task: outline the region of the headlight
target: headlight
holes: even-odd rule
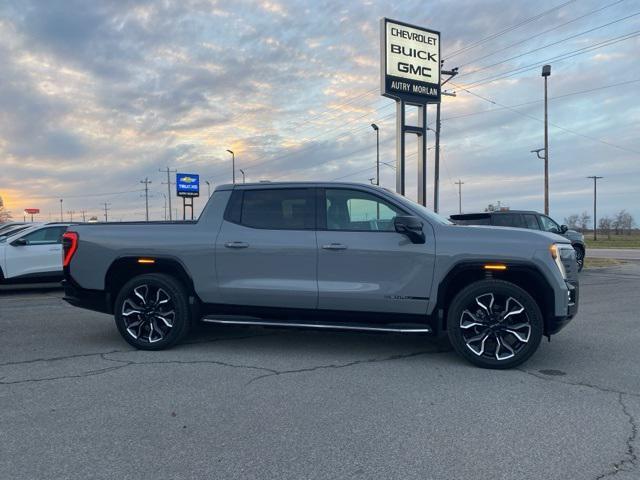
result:
[[[572,255],[574,251],[573,247],[568,244],[554,244],[556,243],[550,245],[549,249],[552,257],[554,261],[561,273],[563,279],[567,280],[567,275],[565,267],[562,258]]]

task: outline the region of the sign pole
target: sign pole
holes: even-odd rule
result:
[[[396,192],[404,196],[405,194],[405,104],[403,100],[397,100],[396,103]]]
[[[419,106],[418,125],[422,132],[417,134],[418,136],[418,177],[417,181],[418,189],[418,203],[426,207],[427,191],[426,179],[427,169],[427,104],[423,104]]]

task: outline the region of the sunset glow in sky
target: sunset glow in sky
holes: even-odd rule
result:
[[[213,1],[10,1],[0,2],[0,194],[17,219],[25,208],[41,208],[43,220],[58,220],[62,197],[64,211],[101,217],[104,201],[110,204],[110,220],[143,220],[142,178],[151,179],[151,219],[163,219],[166,188],[163,167],[200,175],[205,198],[207,180],[213,185],[231,182],[230,149],[236,152],[236,168],[245,170],[248,180],[337,180],[367,182],[375,175],[375,121],[381,128],[381,161],[395,164],[395,102],[379,96],[379,19],[384,16],[441,31],[444,68],[460,67],[460,75],[446,87],[457,95],[443,98],[441,189],[441,212],[447,215],[458,211],[456,180],[463,180],[463,210],[477,211],[498,200],[514,208],[542,210],[543,163],[529,151],[543,146],[543,82],[539,72],[544,62],[553,65],[549,82],[550,114],[551,215],[560,219],[592,208],[592,183],[584,177],[599,174],[599,212],[607,215],[626,207],[640,222],[640,2],[636,0],[560,0],[532,2],[504,0],[414,1],[274,1],[262,0]],[[391,165],[381,166],[381,185],[395,188],[395,173]],[[408,159],[409,196],[415,197],[415,154]],[[432,203],[433,150],[429,150],[429,207]],[[202,197],[196,201],[196,212],[205,204]],[[409,140],[409,152],[415,152],[415,140]]]

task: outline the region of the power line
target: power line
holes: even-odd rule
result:
[[[569,4],[574,2],[576,0],[569,0],[557,6],[542,12],[534,16],[528,18],[514,25],[482,39],[472,44],[444,55],[444,59],[448,60],[455,56],[475,48],[480,45],[499,37],[522,26],[532,22],[564,7]]]
[[[553,62],[557,63],[582,54],[636,37],[640,34],[640,29],[611,39],[572,51],[566,52],[557,56],[548,58],[531,64],[481,79],[465,86],[468,89],[474,88],[506,78],[537,68],[544,64]]]
[[[636,154],[640,154],[640,151],[621,146],[601,139],[589,136],[561,126],[553,122],[549,122],[549,124],[561,130],[572,134],[584,138],[607,145],[611,147]],[[477,97],[485,101],[502,107],[512,111],[517,114],[540,122],[544,122],[544,120],[529,114],[519,111],[512,107],[507,106],[486,97],[470,91],[463,87],[456,86],[456,88],[460,88],[468,93]]]
[[[599,26],[588,29],[556,41],[505,59],[505,60],[481,67],[473,71],[459,75],[459,78],[475,74],[481,71],[506,63],[510,61],[550,47],[578,37],[620,22],[636,16],[640,15],[640,12],[634,13]]]
[[[541,36],[582,19],[608,8],[609,8],[626,0],[617,0],[609,4],[586,13],[580,16],[568,21],[538,33],[494,51],[490,53],[466,62],[460,65],[460,68],[470,64],[484,59],[503,51],[526,42],[533,39]]]

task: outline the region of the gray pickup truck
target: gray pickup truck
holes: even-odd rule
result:
[[[138,349],[161,350],[182,340],[196,320],[223,324],[425,334],[448,337],[454,349],[469,362],[485,368],[508,368],[521,364],[537,350],[542,337],[557,333],[576,314],[578,306],[578,282],[575,252],[568,240],[556,234],[519,229],[455,225],[402,196],[375,186],[347,183],[293,183],[222,185],[215,190],[197,222],[87,224],[70,227],[63,240],[65,300],[70,304],[115,315],[115,324],[125,340]]]

